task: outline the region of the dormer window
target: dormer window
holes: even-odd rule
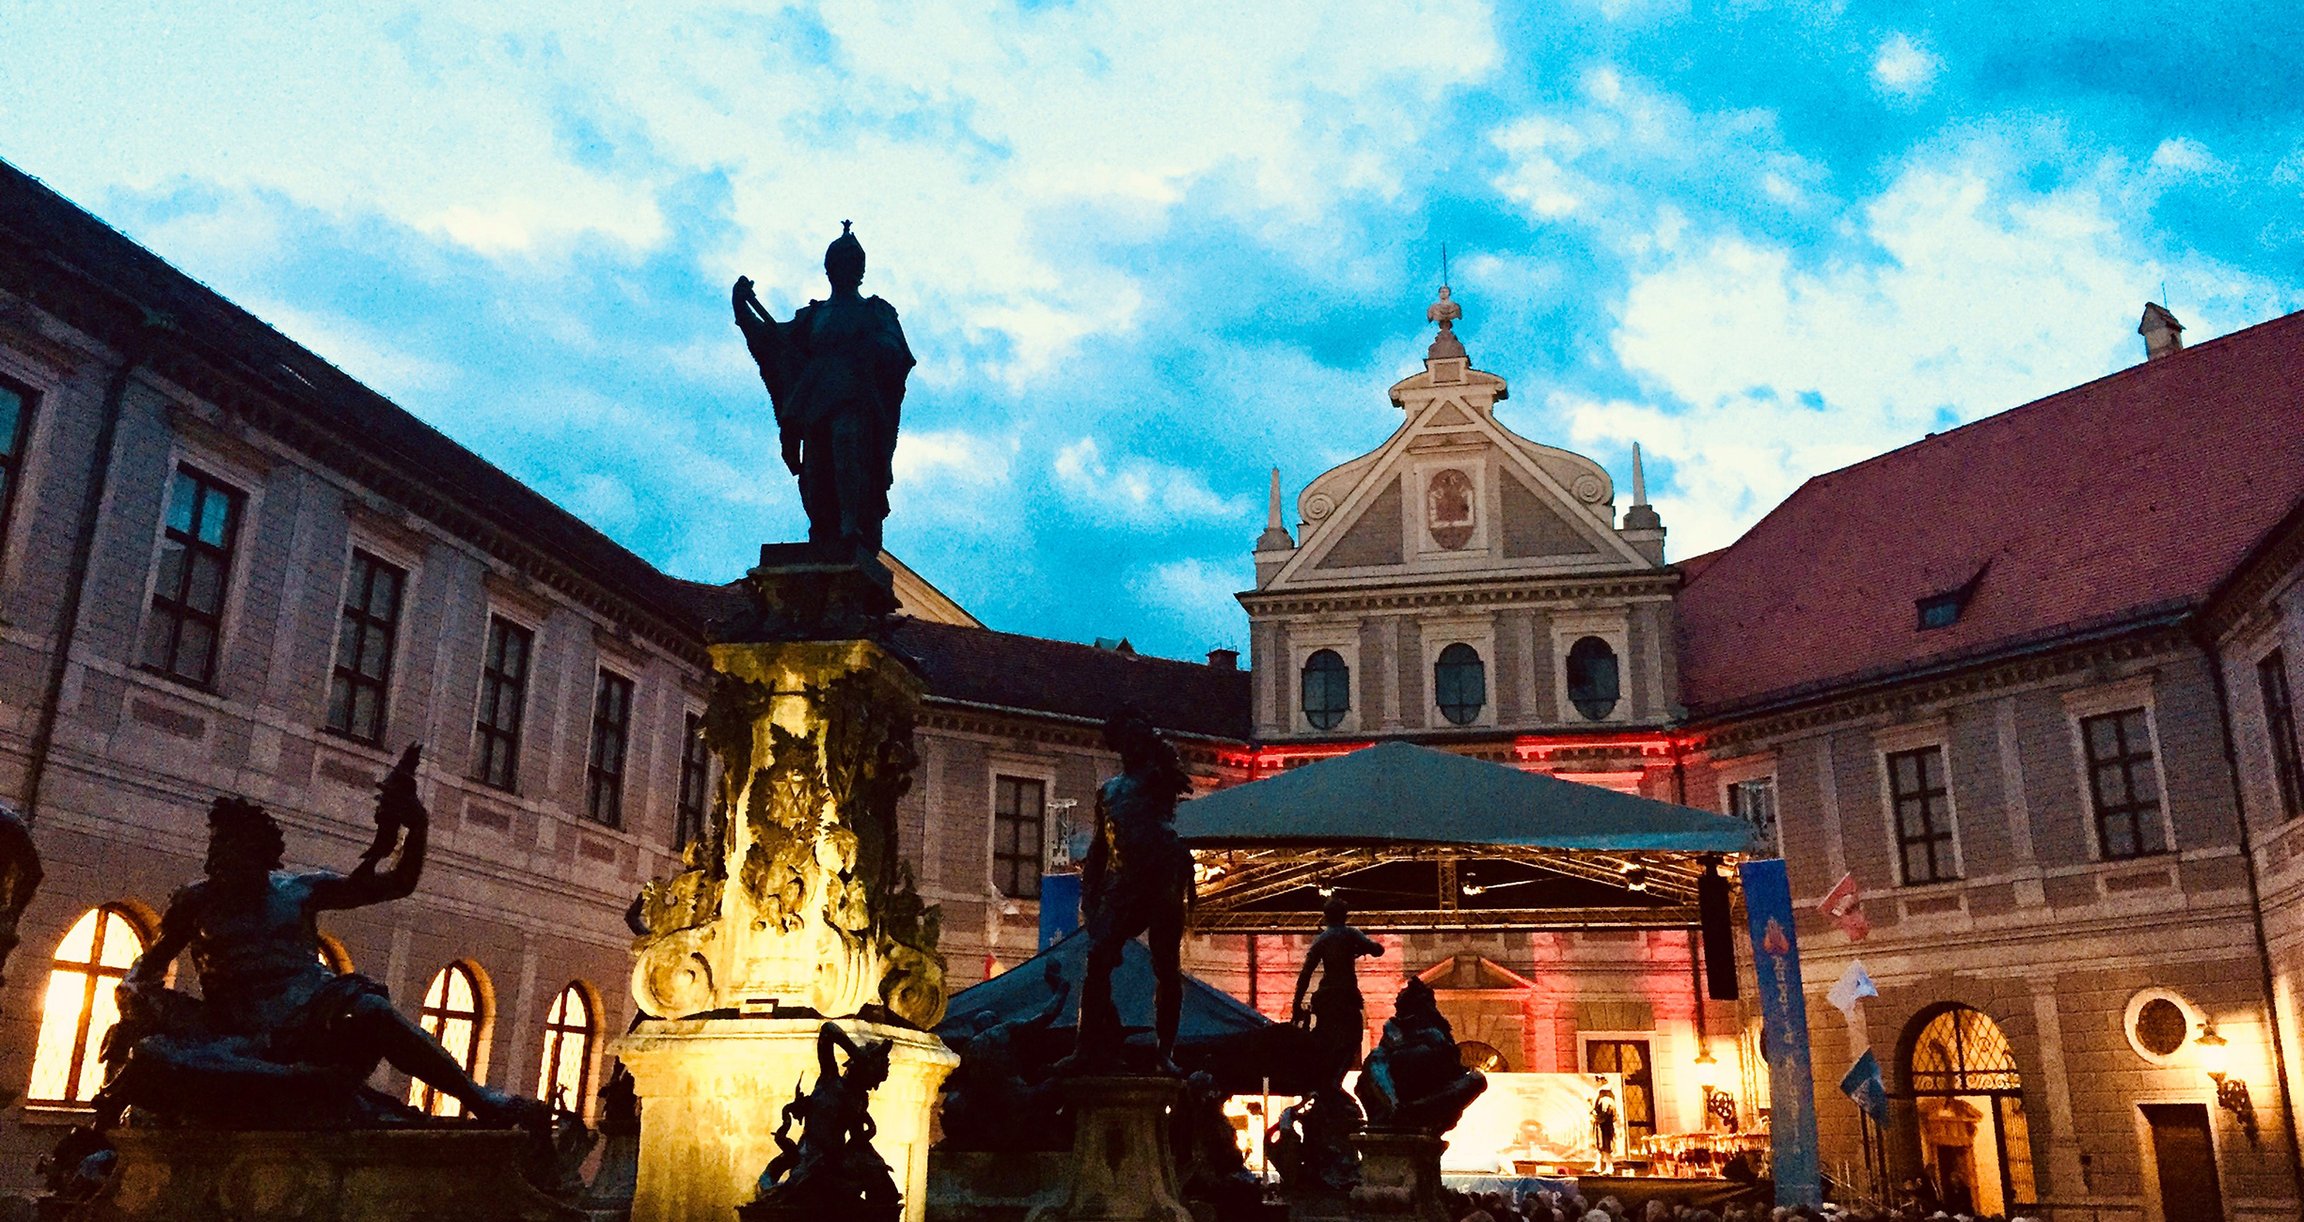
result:
[[[1921,598],[1917,603],[1917,628],[1922,631],[1947,627],[1958,621],[1965,600],[1961,590]]]
[[[1916,600],[1916,627],[1920,632],[1948,627],[1957,622],[1991,566],[1987,560],[1970,578],[1954,589],[1929,595]]]

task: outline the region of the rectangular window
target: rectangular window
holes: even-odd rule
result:
[[[9,383],[0,382],[0,546],[4,546],[10,522],[14,494],[18,485],[32,412],[32,399],[26,392]]]
[[[592,821],[611,827],[621,827],[622,791],[628,736],[633,682],[603,669],[598,673],[587,774],[587,815]]]
[[[2108,860],[2133,858],[2164,851],[2159,825],[2161,809],[2157,775],[2145,709],[2137,708],[2082,719],[2080,726],[2087,767],[2090,796],[2103,856]]]
[[[1755,830],[1754,849],[1758,856],[1777,856],[1777,823],[1775,778],[1771,776],[1736,782],[1728,786],[1729,814],[1751,825]]]
[[[142,652],[142,664],[149,669],[202,686],[213,684],[228,580],[231,571],[243,494],[192,467],[178,467],[170,489],[163,540]]]
[[[709,751],[703,739],[701,716],[691,713],[685,720],[674,844],[675,850],[683,850],[703,834],[709,801]]]
[[[1020,899],[1038,899],[1043,868],[1043,841],[1045,817],[1045,783],[1041,780],[996,776],[993,834],[993,881],[1002,895]]]
[[[508,791],[516,789],[526,687],[533,646],[533,632],[502,617],[491,615],[476,723],[477,751],[475,778],[485,784]]]
[[[328,729],[365,742],[378,743],[383,739],[387,698],[406,572],[364,551],[354,550],[343,606],[326,722]]]
[[[1958,878],[1953,849],[1952,813],[1942,747],[1932,746],[1887,755],[1903,883],[1913,885],[1949,881]]]
[[[2276,649],[2258,662],[2257,672],[2267,734],[2284,817],[2292,818],[2304,813],[2304,760],[2300,760],[2296,724],[2283,651]]]

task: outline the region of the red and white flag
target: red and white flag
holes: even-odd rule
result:
[[[1845,875],[1818,903],[1817,910],[1832,920],[1851,942],[1862,942],[1869,933],[1869,923],[1860,910],[1861,896],[1852,873]]]

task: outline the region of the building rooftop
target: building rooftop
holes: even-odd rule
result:
[[[1683,563],[1679,653],[1683,702],[1698,717],[1751,709],[1854,683],[1981,660],[2038,645],[2190,614],[2304,501],[2304,312],[2234,332],[1810,480],[1730,547]],[[1922,602],[1932,602],[1931,626],[1923,627]]]

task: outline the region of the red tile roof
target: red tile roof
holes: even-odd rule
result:
[[[2304,499],[2304,312],[2209,341],[1808,481],[1733,545],[1691,569],[1679,606],[1682,700],[1697,717],[1748,709],[1875,677],[1981,659],[2031,645],[2194,611]],[[1957,623],[1924,632],[1917,627],[1916,600],[1958,588],[1983,572]]]

